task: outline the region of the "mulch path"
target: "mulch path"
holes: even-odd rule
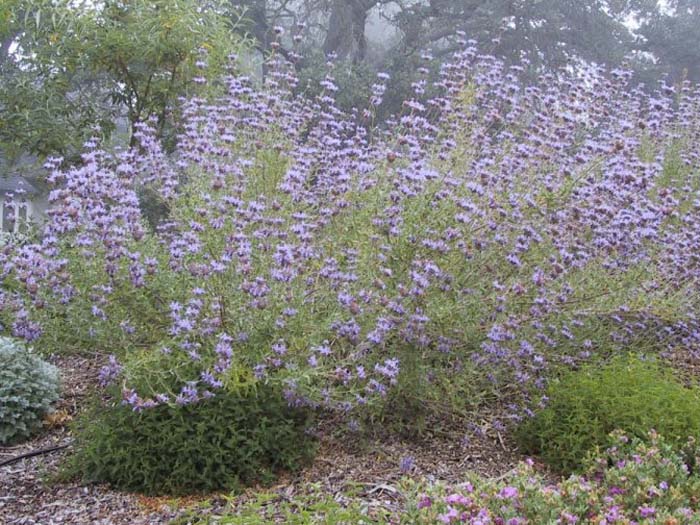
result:
[[[395,488],[399,479],[405,475],[455,483],[463,481],[466,473],[475,472],[490,477],[502,477],[522,459],[515,447],[487,421],[479,422],[480,433],[452,427],[446,431],[430,427],[423,438],[403,441],[396,438],[353,439],[346,433],[337,433],[335,422],[327,421],[319,429],[320,449],[312,465],[296,475],[283,475],[274,487],[252,487],[232,500],[225,494],[183,498],[151,498],[115,491],[104,485],[86,485],[50,481],[69,451],[64,449],[28,458],[0,468],[0,525],[156,525],[169,523],[188,509],[195,509],[194,514],[216,514],[228,506],[238,507],[253,499],[258,491],[276,494],[280,501],[288,501],[296,496],[309,494],[309,485],[343,503],[349,490],[369,506],[395,510],[402,506],[401,496]],[[106,360],[94,357],[62,356],[50,360],[61,369],[63,381],[62,398],[42,433],[30,441],[14,447],[0,448],[0,462],[35,450],[71,444],[71,436],[66,424],[82,409],[89,394],[95,387],[99,370]],[[668,358],[686,379],[700,378],[700,356],[678,351]],[[402,460],[411,457],[410,469],[401,471]]]
[[[465,440],[466,433],[455,428],[438,434],[429,432],[420,440],[402,441],[394,439],[351,440],[346,433],[340,438],[329,421],[319,429],[320,450],[312,465],[299,474],[283,476],[275,486],[263,490],[277,494],[286,500],[300,494],[307,494],[309,485],[316,484],[322,492],[333,495],[342,501],[344,492],[351,489],[369,505],[395,509],[400,506],[400,496],[393,486],[404,475],[454,482],[462,481],[467,472],[476,472],[489,476],[500,476],[512,469],[521,458],[510,443],[486,421],[479,426],[484,431]],[[205,498],[149,498],[112,490],[107,486],[52,482],[49,477],[58,471],[60,462],[66,457],[67,449],[28,458],[0,469],[0,522],[4,525],[56,525],[60,524],[91,525],[150,525],[167,524],[185,510],[206,499],[210,513],[220,511],[227,502],[226,495],[211,495]],[[80,411],[87,396],[96,383],[101,359],[67,356],[51,359],[62,370],[64,390],[63,396],[51,421],[39,436],[20,446],[0,449],[0,461],[31,451],[71,443],[70,434],[65,424]],[[255,489],[251,489],[235,500],[239,505],[254,497]],[[412,459],[410,468],[402,472],[401,463],[407,456]]]

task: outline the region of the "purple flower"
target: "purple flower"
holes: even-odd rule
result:
[[[375,371],[380,374],[392,380],[396,380],[398,376],[399,372],[399,362],[398,358],[387,359],[383,364],[376,363],[375,367]]]
[[[470,505],[472,501],[464,495],[457,493],[453,493],[445,498],[445,502],[449,505],[457,505],[466,506]]]
[[[272,345],[272,349],[274,353],[280,356],[286,355],[287,351],[287,347],[284,341],[280,340],[278,341]]]
[[[505,486],[499,493],[499,498],[504,499],[515,499],[519,497],[519,492],[517,488],[510,486]]]
[[[442,522],[447,524],[455,522],[459,519],[460,516],[458,511],[454,508],[448,506],[448,511],[445,513],[438,516],[438,520]]]
[[[405,456],[401,458],[399,467],[401,472],[404,474],[406,474],[410,472],[414,469],[415,465],[415,460],[411,455]]]
[[[608,494],[612,496],[620,495],[625,494],[626,491],[622,488],[617,486],[614,486],[609,489]]]
[[[99,374],[98,379],[101,386],[105,387],[111,384],[121,375],[123,368],[118,362],[115,355],[110,355],[108,360],[108,364],[101,368]]]
[[[432,500],[429,496],[424,494],[420,496],[417,506],[418,509],[429,508],[432,506]]]
[[[311,350],[323,356],[327,356],[331,355],[332,351],[329,345],[328,341],[324,341],[321,345],[314,347],[313,346]]]

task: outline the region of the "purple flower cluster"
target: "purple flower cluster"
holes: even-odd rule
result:
[[[700,350],[697,291],[700,266],[700,190],[696,182],[700,160],[700,88],[687,83],[645,91],[631,86],[627,71],[595,69],[545,74],[527,87],[518,80],[522,67],[511,67],[465,43],[430,90],[421,80],[403,113],[376,130],[361,112],[342,113],[332,98],[336,86],[331,75],[324,80],[321,95],[311,101],[295,94],[295,70],[278,55],[272,58],[262,87],[242,75],[224,78],[225,96],[184,100],[182,130],[175,153],[167,156],[147,123],[138,129],[139,146],[114,157],[90,142],[80,165],[63,171],[59,158],[48,161],[51,208],[43,236],[36,244],[8,246],[0,252],[2,326],[40,346],[60,345],[112,352],[116,344],[127,368],[132,353],[161,351],[171,359],[177,384],[166,392],[125,390],[125,401],[138,408],[170,401],[187,404],[210,396],[229,379],[232,368],[249,370],[256,378],[283,381],[290,401],[347,412],[386,395],[408,366],[421,376],[456,375],[469,368],[479,371],[486,387],[506,396],[519,395],[512,414],[520,418],[523,400],[539,402],[548,369],[588,359],[597,350],[645,344],[659,351]],[[138,195],[156,195],[167,216],[152,233],[142,214]],[[387,76],[379,76],[367,110],[381,102]],[[113,361],[102,376],[113,380],[122,366]]]

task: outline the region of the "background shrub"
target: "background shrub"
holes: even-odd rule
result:
[[[78,421],[76,431],[76,452],[71,458],[63,474],[80,476],[84,481],[107,482],[118,488],[152,494],[179,494],[234,489],[241,485],[255,482],[270,483],[278,470],[295,470],[313,455],[314,445],[306,431],[309,422],[306,411],[289,407],[278,389],[244,387],[235,392],[221,391],[217,396],[194,405],[162,405],[148,410],[136,411],[125,405],[105,407],[97,406]]]
[[[696,386],[686,387],[675,377],[670,369],[656,361],[633,356],[618,356],[603,366],[592,364],[567,374],[549,386],[547,395],[549,399],[547,406],[520,426],[516,433],[520,446],[528,453],[539,454],[547,463],[563,471],[571,471],[580,468],[587,452],[597,446],[603,447],[609,444],[609,434],[618,428],[633,436],[643,438],[651,428],[657,430],[672,443],[682,444],[690,436],[700,436],[700,391]]]
[[[30,352],[24,345],[10,338],[0,337],[0,445],[7,445],[28,437],[41,426],[42,419],[59,396],[60,387],[58,369]]]

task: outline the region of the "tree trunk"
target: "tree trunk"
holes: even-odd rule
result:
[[[260,50],[264,52],[268,50],[269,46],[269,29],[267,17],[266,0],[250,0],[247,16],[252,23],[252,33],[258,43]]]
[[[366,46],[365,29],[368,11],[378,2],[370,0],[334,0],[332,5],[327,34],[323,46],[324,53],[328,56],[333,54],[340,60],[348,59],[355,63],[361,63],[366,57]]]

